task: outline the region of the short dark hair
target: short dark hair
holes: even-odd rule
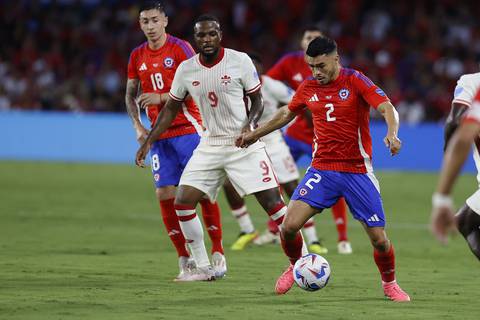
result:
[[[247,54],[249,55],[248,56],[252,59],[252,61],[257,63],[262,64],[262,60],[259,54],[255,52],[251,52]]]
[[[306,55],[311,56],[309,57],[314,57],[325,54],[329,54],[337,50],[337,45],[335,41],[334,40],[324,36],[322,36],[314,39],[310,42],[306,51]]]
[[[216,16],[208,14],[202,14],[204,15],[200,15],[194,22],[194,25],[200,22],[206,21],[210,21],[215,22],[220,26],[220,22],[218,18]]]
[[[145,1],[147,2],[143,2],[139,7],[139,11],[138,12],[140,13],[144,11],[151,10],[155,9],[161,12],[161,13],[165,13],[165,11],[164,7],[162,3],[158,1]]]
[[[306,26],[302,29],[304,33],[308,31],[315,31],[320,32],[323,36],[323,32],[317,25],[311,24]]]

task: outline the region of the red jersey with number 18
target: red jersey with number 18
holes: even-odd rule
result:
[[[373,171],[371,164],[372,152],[371,138],[369,128],[369,106],[376,108],[382,103],[390,100],[384,92],[362,73],[353,69],[341,68],[339,76],[333,81],[325,85],[319,84],[317,80],[306,80],[300,85],[288,107],[292,112],[299,113],[308,108],[312,113],[314,129],[314,146],[312,166],[319,170],[329,170],[356,173],[365,173]]]
[[[180,63],[196,54],[188,42],[167,34],[167,38],[165,44],[157,50],[150,49],[147,42],[144,43],[133,50],[130,56],[128,67],[128,79],[139,79],[143,93],[169,93],[175,73]],[[197,108],[192,99],[187,99],[184,103],[184,105],[170,126],[158,139],[164,139],[187,134],[198,133],[200,134],[203,130],[201,126],[201,116]],[[153,125],[162,107],[161,105],[150,105],[146,111],[149,119]]]

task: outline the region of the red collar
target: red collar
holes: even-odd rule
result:
[[[200,55],[199,60],[202,65],[208,68],[210,68],[214,66],[220,62],[223,59],[224,55],[224,48],[222,47],[220,47],[220,51],[217,57],[212,63],[208,64],[203,61],[201,54]]]

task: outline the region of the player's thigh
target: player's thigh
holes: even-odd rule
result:
[[[214,202],[216,198],[225,178],[225,172],[223,168],[224,155],[221,151],[201,143],[193,153],[184,170],[179,183],[180,186],[185,185],[191,186],[203,192]]]
[[[274,188],[278,188],[278,183],[274,174],[272,163],[267,155],[263,143],[257,141],[257,143],[247,148],[242,149],[238,148],[227,157],[225,165],[225,170],[229,179],[241,197],[242,196]]]
[[[319,209],[315,208],[304,202],[300,200],[291,200],[288,206],[287,213],[284,219],[283,224],[283,228],[285,232],[294,233],[301,229],[306,222],[314,215],[320,211]]]
[[[161,139],[163,140],[158,140],[153,143],[150,150],[151,166],[155,186],[157,189],[169,186],[174,186],[178,185],[183,169],[179,166],[176,155],[176,152],[169,139]]]
[[[294,159],[292,156],[288,147],[283,140],[273,143],[267,143],[266,146],[267,153],[271,160],[276,175],[279,183],[282,184],[299,179],[299,173]]]
[[[291,200],[296,200],[301,201],[316,209],[321,210],[327,208],[329,208],[338,201],[339,197],[341,197],[342,187],[341,183],[336,176],[337,172],[327,171],[323,171],[310,167],[303,178],[300,182],[292,195]]]
[[[371,173],[363,174],[345,173],[341,173],[345,186],[343,190],[343,195],[352,214],[355,219],[360,221],[368,227],[385,227],[385,216],[377,178]]]

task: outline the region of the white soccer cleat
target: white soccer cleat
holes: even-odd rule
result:
[[[259,246],[267,244],[279,244],[280,242],[280,237],[279,233],[277,234],[275,234],[269,231],[270,230],[265,230],[262,234],[253,240],[253,242],[255,245],[259,245]]]
[[[339,254],[352,254],[353,251],[351,246],[350,242],[346,241],[339,241],[337,245],[337,249]]]
[[[225,256],[219,252],[214,252],[212,255],[212,264],[216,280],[224,277],[227,271],[227,268]]]
[[[177,277],[176,281],[181,282],[202,281],[211,281],[215,280],[215,273],[211,265],[206,267],[199,267],[192,271],[191,272],[185,273],[183,277],[179,279]]]
[[[179,267],[179,272],[178,276],[173,280],[176,281],[183,281],[182,279],[188,275],[189,274],[195,271],[196,267],[195,261],[190,257],[187,257],[181,256],[178,261]]]

